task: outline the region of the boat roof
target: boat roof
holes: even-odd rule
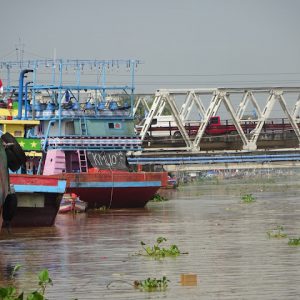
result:
[[[17,119],[9,120],[5,119],[1,120],[0,118],[0,124],[18,125],[33,125],[33,126],[41,124],[39,120],[15,120]]]

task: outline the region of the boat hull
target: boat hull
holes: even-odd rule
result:
[[[73,207],[72,208],[72,204],[68,204],[70,205],[60,205],[59,212],[60,213],[67,213],[71,212],[78,213],[84,212],[86,211],[86,207],[82,206],[75,205],[77,206]]]
[[[78,196],[74,194],[70,194],[66,193],[63,197],[63,198],[60,204],[59,213],[66,213],[71,212],[76,213],[85,212],[87,208],[87,203],[83,201],[81,201]]]
[[[77,174],[69,173],[58,174],[53,176],[59,179],[65,179],[67,183],[66,193],[76,193],[81,200],[87,203],[89,209],[100,208],[104,207],[109,208],[139,208],[144,207],[147,203],[151,199],[161,186],[165,186],[167,181],[167,173],[163,172],[138,172],[138,173],[118,171],[113,172],[93,173],[81,173]]]
[[[144,207],[147,203],[154,195],[158,191],[159,185],[154,187],[116,187],[112,188],[96,187],[83,187],[75,188],[77,187],[67,188],[67,192],[74,192],[79,195],[82,200],[88,203],[88,208],[91,209],[99,208],[103,207],[108,208],[140,208]]]
[[[50,193],[46,195],[39,195],[41,196],[38,200],[39,203],[43,203],[41,207],[26,207],[18,206],[15,215],[10,223],[12,227],[36,227],[53,226],[57,215],[60,204],[60,197],[56,194]],[[17,193],[18,204],[21,202],[27,201],[27,195],[22,193]],[[36,203],[37,198],[34,202]]]
[[[14,217],[10,223],[12,227],[37,227],[50,226],[54,225],[55,221],[60,205],[61,200],[66,188],[66,182],[58,179],[47,176],[37,175],[10,174],[10,180],[13,185],[16,192],[18,203]]]
[[[2,225],[2,204],[3,206],[5,200],[8,193],[9,185],[9,179],[7,165],[7,158],[5,150],[1,139],[0,140],[0,229]]]

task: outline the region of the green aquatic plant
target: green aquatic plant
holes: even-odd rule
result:
[[[168,286],[168,282],[170,282],[170,279],[169,281],[165,275],[161,279],[153,278],[148,277],[147,279],[143,280],[136,280],[132,283],[125,280],[114,280],[108,283],[106,287],[109,289],[111,289],[115,288],[120,289],[120,286],[125,284],[133,287],[140,290],[141,291],[150,292],[161,291],[165,291]]]
[[[165,275],[160,279],[152,278],[148,278],[145,280],[137,281],[139,280],[134,281],[134,287],[139,289],[142,291],[150,292],[159,291],[165,291],[168,286],[168,282],[170,282]]]
[[[288,245],[295,246],[300,246],[300,238],[290,238],[288,242]]]
[[[95,209],[96,210],[102,212],[104,212],[108,211],[108,208],[104,205],[100,207]]]
[[[242,198],[243,203],[250,203],[255,202],[255,197],[250,193],[251,194],[246,194],[242,195],[241,200]]]
[[[156,193],[150,201],[155,202],[161,202],[168,201],[168,199],[163,196],[159,195],[161,194]]]
[[[140,242],[142,247],[145,251],[148,256],[157,257],[155,258],[160,258],[168,256],[172,256],[174,257],[179,255],[182,254],[179,249],[177,245],[172,244],[169,248],[161,247],[161,245],[162,243],[167,241],[167,239],[163,237],[158,237],[155,244],[151,247],[146,245],[143,241]]]
[[[0,300],[24,300],[22,299],[31,300],[46,300],[45,296],[45,292],[48,285],[52,285],[52,280],[49,276],[48,270],[45,269],[41,271],[38,275],[38,288],[34,291],[28,294],[26,298],[25,299],[24,292],[18,292],[16,287],[15,286],[14,281],[15,275],[17,272],[21,267],[21,265],[16,265],[13,270],[11,276],[11,280],[12,282],[9,286],[5,287],[0,287]]]
[[[282,227],[284,226],[278,225],[276,228],[271,230],[267,231],[267,234],[269,238],[286,238],[287,236],[287,234],[283,233],[284,228]]]
[[[13,269],[10,277],[11,280],[14,280],[16,274],[22,266],[21,264],[17,264]]]

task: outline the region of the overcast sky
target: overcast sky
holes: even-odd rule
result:
[[[45,1],[41,0],[0,0],[1,5],[0,32],[1,37],[0,60],[16,60],[16,48],[20,39],[24,46],[24,58],[52,58],[55,48],[57,58],[98,59],[139,59],[143,61],[137,73],[137,91],[154,92],[157,88],[180,87],[242,86],[267,85],[300,85],[300,31],[300,0],[294,0],[131,0],[86,0],[82,1],[60,0]]]

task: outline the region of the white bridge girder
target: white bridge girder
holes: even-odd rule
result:
[[[279,104],[285,117],[288,119],[300,145],[300,131],[298,126],[299,118],[298,114],[300,109],[300,87],[261,87],[257,88],[221,88],[199,89],[161,89],[156,92],[153,102],[140,134],[142,141],[145,137],[154,117],[162,114],[167,104],[185,143],[187,151],[195,152],[201,150],[201,140],[211,117],[216,115],[222,103],[230,115],[243,144],[243,149],[252,151],[257,149],[257,141],[265,122],[273,111],[275,104]],[[255,127],[247,136],[241,126],[245,111],[250,102],[256,113],[256,118],[250,120],[256,123]],[[200,124],[196,137],[192,140],[189,136],[185,128],[185,122],[192,112],[196,111],[201,118],[196,121]],[[267,96],[264,103],[257,101],[255,94]],[[292,95],[293,100],[289,99],[289,103],[292,108],[288,108],[287,101],[284,95]],[[231,98],[232,95],[239,97],[238,104],[234,104]],[[206,109],[202,97],[208,97],[210,100]],[[185,97],[183,104],[179,105],[176,97]],[[294,99],[296,94],[296,101]],[[137,101],[136,104],[141,103]]]

